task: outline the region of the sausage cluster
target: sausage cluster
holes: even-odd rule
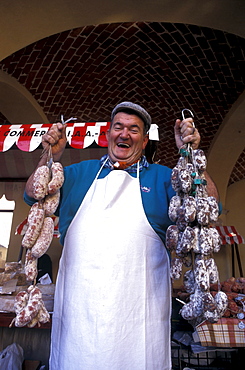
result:
[[[232,277],[220,283],[221,284],[215,283],[210,284],[210,292],[213,297],[216,297],[218,293],[220,296],[220,291],[226,294],[228,300],[228,304],[224,312],[222,317],[228,318],[229,317],[233,318],[237,318],[238,314],[241,313],[245,314],[245,278],[241,277],[238,278]],[[178,291],[177,295],[179,299],[188,303],[190,299],[190,294],[193,293],[193,289],[188,289],[188,285],[184,284]],[[192,270],[188,270],[186,273],[186,277],[191,273],[192,275]]]
[[[40,290],[37,286],[32,285],[28,287],[27,291],[21,291],[16,295],[14,304],[14,308],[16,316],[13,320],[10,326],[14,323],[16,327],[22,327],[26,326],[30,328],[34,327],[37,325],[43,324],[49,321],[50,317],[49,313],[46,308],[42,299],[42,294]]]
[[[38,259],[47,251],[52,241],[54,230],[54,223],[51,216],[56,210],[59,204],[60,196],[60,190],[64,181],[64,174],[62,164],[57,162],[48,161],[45,165],[38,167],[33,176],[33,196],[36,201],[30,209],[27,219],[27,229],[22,240],[22,245],[26,250],[24,269],[27,282],[34,283],[28,287],[27,291],[22,291],[17,294],[15,298],[14,308],[16,316],[10,325],[14,322],[16,327],[21,327],[26,326],[31,328],[49,321],[50,317],[42,299],[42,294],[40,290],[36,285],[36,278],[38,273],[37,264]],[[52,162],[51,166],[47,164]]]
[[[215,322],[225,313],[228,303],[228,299],[226,293],[219,290],[215,296],[211,294],[210,289],[211,284],[220,284],[218,270],[212,253],[216,253],[220,250],[221,242],[221,238],[216,228],[211,225],[218,221],[219,213],[219,209],[218,204],[215,198],[208,195],[206,187],[207,183],[204,173],[206,168],[207,162],[204,152],[200,149],[194,150],[185,146],[180,151],[181,154],[177,164],[173,169],[171,178],[172,186],[176,193],[170,201],[169,209],[168,213],[171,220],[174,224],[168,227],[166,234],[166,246],[170,251],[172,256],[171,265],[171,279],[179,279],[182,275],[184,267],[190,268],[183,274],[183,281],[185,289],[188,295],[188,302],[181,308],[180,313],[184,319],[197,323],[206,320],[211,322]]]
[[[22,246],[26,248],[25,266],[24,267],[27,281],[33,282],[36,278],[38,272],[37,269],[37,261],[48,249],[52,241],[54,229],[54,223],[51,216],[56,210],[59,204],[60,196],[60,189],[64,181],[63,166],[58,162],[53,162],[50,168],[47,164],[40,167],[35,171],[33,181],[33,190],[34,198],[38,201],[33,204],[29,212],[27,220],[27,229],[22,241]]]

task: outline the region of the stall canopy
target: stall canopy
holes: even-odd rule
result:
[[[238,232],[234,226],[216,226],[217,229],[221,237],[223,245],[228,244],[232,245],[236,243],[237,244],[244,244],[244,239]]]
[[[35,169],[40,157],[42,150],[41,140],[44,133],[46,133],[52,124],[51,123],[39,124],[9,124],[0,125],[0,198],[5,193],[7,200],[16,200],[23,192],[26,180]],[[92,122],[86,123],[72,121],[67,123],[66,133],[68,141],[65,151],[62,156],[62,162],[63,166],[89,159],[98,159],[107,153],[107,144],[106,133],[111,122]]]
[[[222,240],[222,244],[225,245],[227,244],[231,245],[232,269],[232,275],[234,278],[235,274],[235,254],[237,255],[236,256],[239,272],[240,277],[243,277],[243,270],[239,251],[238,244],[244,244],[244,239],[241,234],[240,235],[234,226],[216,226],[217,229],[220,235]]]
[[[48,123],[46,124],[26,124],[4,125],[0,125],[0,152],[8,151],[14,144],[21,150],[27,152],[31,152],[38,148],[41,143],[42,137],[48,130],[52,124]],[[107,131],[111,122],[97,122],[81,123],[77,122],[73,123],[67,123],[66,134],[68,141],[68,143],[71,147],[79,149],[87,148],[94,143],[101,147],[107,147],[106,131]]]

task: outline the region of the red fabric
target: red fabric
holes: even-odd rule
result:
[[[10,149],[15,143],[19,149],[26,152],[30,152],[38,148],[41,143],[42,137],[52,125],[50,122],[46,124],[27,124],[5,125],[0,125],[0,152],[4,152]],[[82,123],[77,122],[73,123],[67,123],[67,127],[66,129],[68,142],[71,147],[81,149],[88,147],[95,142],[98,146],[107,147],[106,131],[109,130],[110,122],[102,122]]]
[[[238,232],[234,226],[216,226],[216,228],[218,231],[222,239],[222,243],[223,245],[227,244],[231,244],[231,245],[236,243],[239,244],[245,244],[244,239]]]

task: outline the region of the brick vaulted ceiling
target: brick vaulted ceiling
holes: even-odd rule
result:
[[[129,100],[143,105],[150,113],[154,122],[159,126],[160,138],[156,160],[171,167],[175,165],[178,155],[173,138],[173,124],[176,118],[180,118],[182,108],[189,108],[194,112],[196,125],[202,136],[201,148],[208,152],[213,138],[231,107],[244,90],[245,52],[245,39],[238,36],[218,30],[186,24],[180,24],[152,22],[137,22],[135,23],[116,23],[82,27],[62,32],[40,40],[16,52],[0,62],[0,68],[16,79],[29,91],[39,104],[48,118],[49,122],[56,122],[62,113],[66,118],[76,116],[83,122],[106,121],[110,120],[110,111],[120,101]],[[242,151],[230,177],[230,184],[245,178],[245,151]],[[7,119],[0,114],[0,123],[7,123]]]

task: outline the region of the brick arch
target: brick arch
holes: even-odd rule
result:
[[[211,2],[185,1],[184,6],[178,7],[171,1],[161,1],[160,5],[156,1],[149,9],[147,1],[130,3],[117,4],[109,1],[104,6],[100,3],[95,6],[95,2],[90,2],[84,11],[81,1],[73,1],[71,6],[71,2],[52,0],[40,10],[37,2],[32,2],[27,9],[18,9],[18,2],[13,3],[6,9],[0,13],[4,18],[1,26],[9,31],[7,36],[3,31],[3,37],[5,41],[1,50],[7,56],[12,47],[11,53],[38,40],[42,41],[50,35],[54,37],[56,32],[62,40],[64,34],[69,34],[72,29],[76,32],[78,28],[88,30],[94,26],[88,26],[95,23],[103,29],[105,24],[112,28],[117,23],[128,29],[135,19],[147,19],[157,22],[171,22],[167,28],[169,33],[174,32],[175,24],[177,29],[186,23],[198,25],[197,30],[205,26],[213,34],[213,29],[226,31],[245,37],[244,25],[242,18],[244,2],[240,2],[241,6],[234,7],[225,2],[219,6],[216,1]],[[170,51],[176,56],[172,60],[171,72],[168,77],[169,81],[177,73],[183,72],[174,70],[175,65],[174,60],[178,59],[178,41],[174,40]],[[207,149],[212,137],[207,128],[203,126],[204,138],[203,144]],[[19,81],[29,88],[32,77],[30,73],[29,80],[25,80],[24,76],[19,75]],[[229,103],[219,117],[224,117],[230,109]],[[169,146],[165,140],[160,148],[162,152]],[[171,110],[170,105],[166,104],[161,112]],[[155,72],[150,63],[147,68],[149,73]],[[194,64],[188,73],[197,73]],[[198,98],[194,97],[191,104],[195,106],[198,102]],[[128,73],[134,74],[133,62]],[[169,95],[176,99],[176,94],[173,90]],[[159,103],[152,108],[156,112],[159,107]],[[232,120],[228,120],[225,124],[232,125]],[[90,116],[89,106],[85,115]],[[163,132],[169,134],[169,127]],[[218,148],[214,157],[220,154]],[[215,154],[215,144],[211,151]],[[105,103],[109,96],[105,94]],[[109,112],[102,112],[103,117]],[[214,63],[211,68],[216,68]],[[37,102],[41,99],[38,95]],[[14,37],[18,32],[18,38]],[[185,98],[182,104],[186,104]],[[174,116],[171,112],[170,118]],[[175,161],[176,156],[171,159]],[[228,170],[226,166],[226,176]],[[97,27],[93,28],[96,32]],[[18,22],[15,21],[18,16]],[[99,112],[99,106],[96,111]],[[140,22],[143,24],[148,22]],[[84,25],[88,27],[80,27]],[[140,41],[144,41],[144,37]],[[205,106],[201,109],[205,110]]]
[[[216,134],[210,147],[208,156],[209,162],[209,170],[213,177],[220,191],[220,195],[222,199],[223,203],[225,203],[227,186],[235,182],[234,178],[238,180],[238,181],[244,179],[244,166],[243,169],[245,154],[245,129],[244,125],[245,109],[245,91],[237,100],[226,116],[222,124]],[[232,172],[234,172],[232,178],[231,176]],[[233,170],[236,166],[236,171]]]
[[[161,0],[153,2],[149,0],[141,0],[117,2],[113,0],[107,0],[106,3],[99,0],[86,1],[86,5],[79,0],[51,0],[47,2],[42,2],[40,7],[40,0],[5,2],[0,2],[1,45],[0,56],[1,60],[16,51],[36,41],[57,33],[74,28],[91,25],[120,22],[151,21],[191,24],[220,30],[235,34],[240,36],[245,37],[244,13],[245,8],[245,4],[243,0],[237,0],[235,6],[232,1],[213,1],[185,0],[183,3],[170,0]]]
[[[42,109],[35,99],[26,88],[19,83],[15,78],[0,70],[0,110],[2,114],[7,118],[9,123],[22,122],[30,123],[47,122],[47,118]]]

